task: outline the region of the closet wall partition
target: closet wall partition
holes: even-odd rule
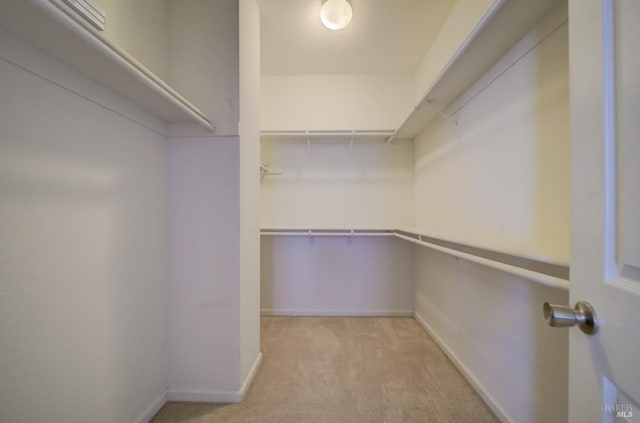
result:
[[[3,386],[0,420],[16,422],[48,421],[147,422],[168,399],[227,402],[241,400],[259,364],[259,176],[258,163],[259,31],[258,6],[254,0],[198,1],[96,1],[106,13],[105,31],[99,31],[62,0],[7,0],[0,3],[0,62],[1,118],[0,149],[2,245],[3,315],[0,373],[13,383]]]

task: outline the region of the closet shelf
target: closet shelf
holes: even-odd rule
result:
[[[400,227],[393,230],[400,232],[408,233],[414,236],[419,236],[425,239],[437,240],[443,243],[448,243],[452,245],[464,246],[466,248],[479,250],[490,251],[485,247],[474,244],[463,243],[455,240],[446,240],[434,237],[428,234],[419,228],[413,227]],[[568,270],[569,264],[564,262],[557,261],[546,257],[532,256],[521,254],[516,255],[510,252],[498,249],[493,249],[492,247],[491,251],[496,254],[511,256],[530,261],[534,261],[553,266],[557,266]]]
[[[60,0],[5,0],[0,3],[0,27],[89,78],[128,99],[169,123],[197,123],[210,131],[215,131],[214,127],[200,110],[135,59],[119,47],[111,42]]]
[[[442,252],[460,258],[513,274],[541,284],[568,291],[569,287],[569,265],[544,258],[526,256],[478,246],[432,237],[415,228],[404,227],[395,230],[395,236],[401,239]]]
[[[431,237],[422,233],[419,229],[406,227],[402,228],[369,229],[365,228],[352,229],[338,228],[314,228],[310,229],[300,228],[261,228],[261,236],[325,237],[344,237],[361,236],[365,237],[380,236],[394,236],[400,239],[469,261],[506,272],[548,286],[566,291],[569,289],[569,268],[567,264],[554,262],[549,260],[518,255],[500,251]]]
[[[505,1],[497,0],[484,18],[467,37],[427,89],[414,108],[410,110],[396,131],[388,138],[387,142],[399,139],[413,139],[437,116],[448,119],[458,111],[451,112],[447,109],[512,47],[539,22],[541,18],[558,6],[558,2],[554,0],[516,1]]]
[[[334,139],[341,140],[349,140],[366,138],[371,139],[385,139],[392,135],[395,131],[388,129],[386,130],[329,130],[325,131],[321,130],[313,130],[291,131],[286,130],[280,131],[261,131],[261,137],[266,139],[271,138],[296,138],[302,140]]]

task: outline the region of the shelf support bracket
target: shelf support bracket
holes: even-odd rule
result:
[[[424,103],[425,104],[431,109],[435,112],[447,122],[451,122],[451,117],[447,115],[432,103],[430,99],[426,99]],[[457,124],[457,120],[452,123]]]
[[[309,130],[305,131],[307,147],[307,149],[309,157],[310,158],[312,157],[311,148],[311,144]]]
[[[312,231],[310,230],[309,229],[307,233],[310,240],[311,245],[315,244],[314,243],[314,237],[312,235]]]
[[[356,132],[357,131],[352,131],[350,140],[350,144],[349,157],[352,158],[353,152],[353,147],[354,139]]]
[[[386,143],[387,145],[391,143],[395,137],[397,133],[397,130],[396,130],[387,138]]]

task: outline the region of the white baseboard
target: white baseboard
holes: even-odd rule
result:
[[[236,403],[242,401],[238,391],[199,390],[190,389],[170,389],[168,392],[168,401],[191,402],[229,403]]]
[[[331,317],[413,317],[414,313],[413,310],[321,310],[299,309],[261,309],[261,315],[266,316],[280,316]]]
[[[487,390],[484,386],[462,362],[449,346],[444,342],[421,316],[417,312],[413,315],[417,321],[433,339],[474,389],[498,418],[501,422],[512,423],[516,421],[502,408],[496,400]]]
[[[163,392],[141,416],[141,417],[134,421],[137,423],[148,423],[157,413],[167,401],[167,391]]]
[[[252,383],[262,362],[263,357],[261,352],[259,352],[250,370],[245,378],[243,383],[239,391],[240,395],[240,401],[244,400],[244,397]]]
[[[202,390],[188,389],[170,389],[166,398],[170,401],[193,402],[229,403],[237,403],[242,401],[252,382],[259,368],[262,361],[262,353],[260,352],[256,358],[250,370],[242,384],[240,389],[235,391]]]

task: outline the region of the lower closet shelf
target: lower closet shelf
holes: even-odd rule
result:
[[[565,264],[507,253],[430,237],[410,228],[394,229],[368,229],[364,228],[350,229],[314,228],[310,229],[296,228],[262,228],[261,236],[326,237],[389,237],[394,236],[400,239],[469,261],[522,277],[531,281],[565,291],[569,291],[569,266]]]

